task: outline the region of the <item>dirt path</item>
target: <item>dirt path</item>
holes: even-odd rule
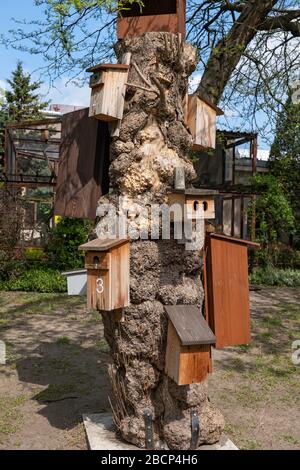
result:
[[[0,293],[0,339],[7,344],[7,364],[0,367],[0,449],[88,449],[81,418],[83,413],[109,410],[108,397],[110,390],[107,375],[108,356],[100,315],[86,311],[84,299],[51,294]],[[300,290],[290,289],[265,289],[251,294],[253,338],[251,347],[234,348],[224,351],[215,351],[214,371],[209,380],[212,400],[224,411],[227,422],[227,432],[241,448],[281,449],[300,449],[300,396],[299,391],[300,367],[291,363],[291,347],[293,340],[300,339]]]

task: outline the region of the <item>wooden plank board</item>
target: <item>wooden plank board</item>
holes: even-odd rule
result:
[[[195,383],[200,383],[204,381],[211,370],[211,345],[202,345],[201,347],[191,346],[182,347],[180,355],[180,368],[178,384],[181,385],[185,385]]]
[[[88,117],[89,108],[69,113],[63,116],[62,129],[62,140],[60,150],[60,154],[56,192],[54,214],[69,217],[85,218],[94,220],[96,216],[96,211],[99,198],[108,192],[109,186],[109,154],[110,138],[107,124]]]
[[[174,327],[180,340],[182,346],[187,346],[209,344],[214,344],[216,339],[203,316],[198,306],[194,305],[176,305],[172,306],[165,306],[165,310],[169,319]]]
[[[260,244],[249,240],[241,239],[234,237],[229,236],[222,234],[214,233],[210,235],[212,236],[210,237],[217,239],[231,241],[231,242],[249,246],[258,247],[260,246]]]
[[[222,237],[210,236],[208,246],[209,253],[206,261],[207,273],[208,309],[209,323],[212,330],[216,336],[216,347],[219,348],[244,344],[249,344],[251,340],[250,327],[249,291],[248,270],[248,262],[247,245],[243,243],[237,243],[226,237]]]
[[[130,303],[129,292],[130,294],[130,244],[126,242],[114,249],[111,255],[111,303],[112,309],[116,309],[128,307]]]
[[[122,245],[128,243],[128,239],[122,239],[118,238],[114,239],[102,239],[98,238],[80,246],[78,250],[85,251],[107,251],[111,249]]]
[[[144,7],[142,11],[139,6],[134,4],[131,6],[131,10],[121,12],[117,22],[117,31],[118,39],[123,39],[127,37],[136,37],[148,32],[162,32],[181,33],[184,39],[186,32],[186,0],[144,0]]]
[[[194,139],[193,148],[195,150],[201,150],[209,148],[214,149],[216,148],[216,111],[210,106],[203,101],[199,99],[196,95],[190,95],[189,100],[188,125]]]
[[[166,353],[165,370],[166,374],[178,384],[179,378],[180,354],[180,348],[181,350],[180,342],[179,338],[174,327],[170,321],[168,322],[167,345]]]
[[[128,77],[128,70],[129,66],[125,65],[126,68],[116,69],[118,70],[112,69],[103,70],[99,79],[101,82],[101,86],[92,87],[90,110],[89,117],[95,117],[100,120],[109,122],[117,119],[122,120],[125,101],[126,85]],[[123,66],[125,64],[118,64]]]

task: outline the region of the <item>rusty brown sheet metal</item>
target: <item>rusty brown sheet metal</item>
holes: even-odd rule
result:
[[[94,118],[89,118],[89,108],[80,110],[63,115],[62,130],[62,140],[60,150],[60,155],[55,204],[55,215],[95,220],[96,215],[97,203],[100,196],[107,193],[109,189],[109,178],[108,174],[109,166],[109,153],[110,137],[107,123],[98,120]]]

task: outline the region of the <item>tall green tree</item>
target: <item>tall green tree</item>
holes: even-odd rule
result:
[[[16,69],[12,73],[11,78],[7,80],[11,90],[2,90],[0,101],[0,171],[3,164],[4,149],[5,127],[9,122],[20,122],[26,120],[32,120],[40,118],[42,115],[42,111],[47,107],[49,103],[42,100],[39,90],[42,83],[38,81],[31,81],[31,76],[25,72],[21,61],[18,61]]]
[[[23,66],[21,61],[18,61],[16,69],[12,72],[12,76],[7,81],[11,88],[5,92],[6,102],[6,106],[10,121],[15,122],[21,122],[19,121],[38,119],[41,115],[43,110],[47,107],[49,103],[42,101],[39,91],[42,83],[38,81],[31,81],[31,75],[24,72]]]
[[[292,92],[290,92],[286,105],[278,117],[275,140],[271,148],[270,161],[270,173],[276,177],[276,179],[280,184],[293,210],[297,228],[296,232],[300,232],[300,103],[292,101]]]

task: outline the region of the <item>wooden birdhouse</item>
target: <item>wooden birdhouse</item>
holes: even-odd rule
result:
[[[105,311],[111,311],[123,308],[129,306],[130,302],[129,296],[130,296],[129,286],[130,282],[130,248],[129,241],[125,239],[107,240],[96,239],[79,247],[79,249],[85,251],[85,267],[87,270],[87,304],[89,309]]]
[[[247,240],[238,239],[219,234],[214,233],[207,235],[206,246],[206,253],[204,271],[205,298],[206,316],[210,326],[216,337],[216,347],[220,348],[251,343],[250,324],[249,291],[248,270],[248,246],[258,247],[258,244]]]
[[[187,123],[194,140],[192,150],[197,151],[216,148],[216,120],[217,116],[222,115],[224,111],[208,101],[201,99],[196,95],[193,95],[189,95],[188,100],[188,106]]]
[[[215,190],[201,189],[185,189],[181,190],[175,190],[169,194],[169,206],[176,205],[182,210],[171,212],[171,220],[174,221],[179,222],[183,220],[190,219],[194,220],[199,219],[215,219],[215,207],[214,196],[219,193]]]
[[[117,24],[117,34],[119,40],[126,38],[139,36],[148,32],[162,32],[181,33],[185,38],[186,26],[185,28],[186,14],[186,0],[143,0],[144,7],[142,7],[136,3],[124,5],[126,9],[122,9],[119,13]]]
[[[168,328],[167,343],[165,365],[165,373],[179,385],[186,385],[194,383],[199,383],[205,380],[208,373],[212,371],[211,347],[215,342],[215,337],[201,313],[200,308],[194,305],[177,305],[173,306],[164,306],[168,317]]]
[[[104,121],[110,121],[121,120],[123,116],[127,78],[128,80],[129,65],[125,64],[101,64],[86,70],[92,73],[90,80],[91,95],[91,99],[89,116]]]

